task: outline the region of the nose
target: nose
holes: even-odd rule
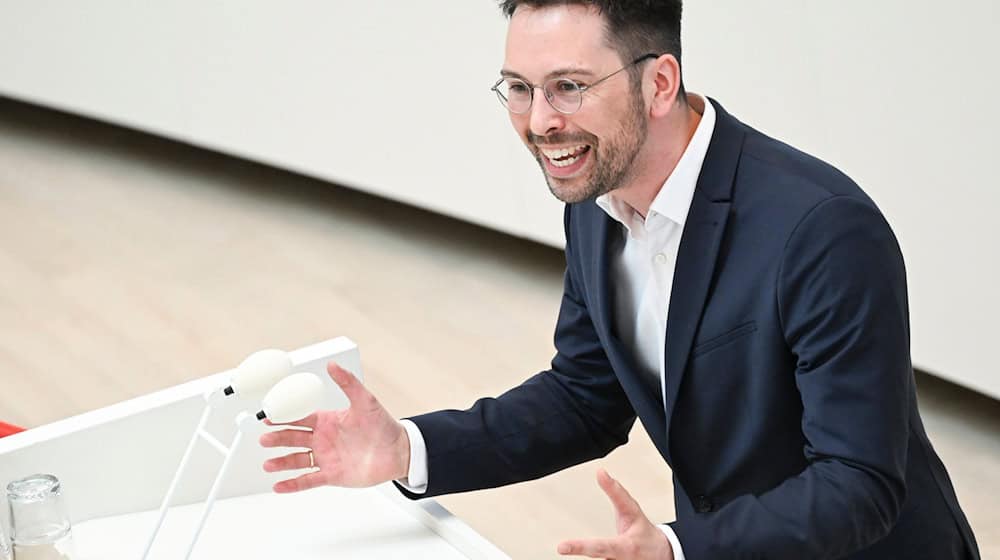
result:
[[[546,136],[563,129],[565,126],[565,119],[566,115],[555,110],[545,97],[544,91],[540,88],[536,90],[530,110],[530,120],[529,124],[531,132],[538,136]]]

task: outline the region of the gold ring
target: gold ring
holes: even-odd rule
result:
[[[309,468],[314,468],[315,466],[314,455],[312,450],[311,449],[308,453],[309,457]]]

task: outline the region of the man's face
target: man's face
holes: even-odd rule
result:
[[[582,106],[576,113],[565,115],[555,110],[546,100],[540,88],[535,90],[531,109],[525,114],[510,114],[512,123],[526,145],[539,162],[552,193],[563,202],[572,203],[591,199],[627,184],[634,175],[633,165],[648,133],[644,102],[631,86],[628,73],[623,71],[584,93]],[[521,6],[512,16],[508,30],[505,57],[504,72],[539,86],[552,77],[565,77],[587,86],[627,64],[616,51],[606,45],[603,17],[594,10],[585,6],[569,5],[537,9]]]

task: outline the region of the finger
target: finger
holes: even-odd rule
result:
[[[599,469],[597,473],[597,481],[599,485],[609,498],[618,514],[628,522],[643,514],[642,513],[640,506],[621,484],[610,476],[604,469]]]
[[[294,429],[286,429],[262,434],[259,439],[260,445],[267,448],[276,447],[291,447],[312,448],[312,442],[313,432],[309,431]]]
[[[311,468],[315,466],[314,460],[315,456],[310,457],[311,452],[299,452],[286,455],[281,457],[271,458],[264,462],[263,467],[266,472],[274,472],[299,469]]]
[[[562,555],[570,555],[585,556],[595,558],[604,558],[613,559],[619,556],[619,547],[617,541],[610,539],[583,539],[581,540],[571,540],[560,543],[557,548],[557,552]]]
[[[302,419],[292,422],[277,424],[272,422],[268,419],[264,419],[264,423],[269,426],[297,426],[311,429],[315,429],[318,421],[318,413],[314,413]]]
[[[302,491],[326,485],[325,475],[320,472],[313,472],[291,479],[282,481],[275,484],[273,488],[276,493],[290,493]]]
[[[365,398],[370,397],[370,394],[360,381],[352,374],[331,360],[327,365],[327,371],[330,376],[346,395],[352,406],[361,403]]]

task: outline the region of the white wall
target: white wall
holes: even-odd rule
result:
[[[167,2],[0,0],[0,93],[103,119],[313,175],[552,244],[562,243],[561,206],[549,196],[535,164],[512,133],[505,112],[490,90],[502,62],[505,21],[492,1],[407,2],[396,0],[274,2],[265,0],[171,0]]]
[[[384,0],[359,2],[234,0],[139,3],[111,0],[76,2],[0,0],[0,93],[138,128],[337,182],[554,245],[562,244],[561,212],[489,90],[501,65],[505,24],[492,0],[411,2]],[[688,2],[685,17],[685,79],[690,90],[711,95],[748,123],[834,163],[860,182],[882,207],[901,240],[909,271],[915,364],[951,379],[1000,397],[1000,377],[990,351],[995,316],[1000,316],[1000,267],[993,213],[1000,203],[992,162],[1000,116],[997,106],[1000,15],[992,0],[843,2],[721,0]]]

